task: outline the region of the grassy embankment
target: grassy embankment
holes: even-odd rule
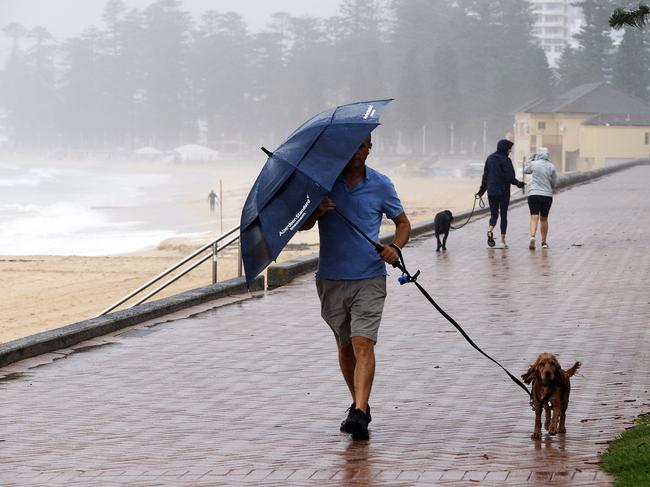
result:
[[[602,456],[602,468],[615,476],[615,487],[631,487],[650,486],[650,413],[640,417],[638,424],[624,432],[610,444],[609,448]]]

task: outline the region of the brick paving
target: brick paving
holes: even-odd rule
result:
[[[508,485],[609,485],[612,479],[598,470],[598,453],[639,414],[650,409],[647,365],[650,361],[650,253],[646,242],[650,241],[650,167],[639,167],[557,194],[551,213],[550,250],[527,250],[527,207],[512,208],[508,251],[485,248],[485,218],[449,235],[448,253],[435,254],[431,238],[417,238],[404,253],[410,268],[422,270],[420,281],[483,348],[518,376],[542,350],[554,352],[566,366],[580,359],[584,366],[573,380],[566,434],[532,441],[533,416],[524,393],[497,367],[476,353],[412,286],[399,286],[393,272],[377,353],[377,375],[371,400],[373,415],[370,442],[354,442],[337,428],[350,402],[337,368],[334,340],[320,318],[313,276],[305,276],[264,296],[210,309],[202,308],[189,318],[177,315],[58,353],[49,354],[0,369],[0,486],[119,486],[312,485],[317,486]]]

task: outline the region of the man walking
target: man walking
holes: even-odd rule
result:
[[[489,155],[485,163],[481,186],[477,194],[480,198],[487,191],[491,215],[487,235],[487,243],[489,247],[495,247],[495,241],[493,235],[493,230],[500,215],[501,240],[504,248],[508,248],[506,241],[507,221],[507,215],[510,198],[510,185],[515,185],[520,188],[524,186],[523,182],[516,179],[513,165],[509,155],[514,144],[510,140],[502,139],[497,143],[497,151]]]
[[[411,226],[391,181],[385,176],[369,167],[365,163],[372,146],[369,135],[350,160],[335,183],[331,192],[300,230],[309,230],[318,221],[320,241],[319,265],[316,277],[317,290],[321,303],[321,315],[333,332],[337,343],[339,366],[352,398],[348,416],[341,424],[340,430],[352,434],[352,439],[369,439],[368,426],[371,420],[370,409],[368,404],[375,372],[374,347],[376,343],[386,294],[386,263],[392,264],[398,260],[397,249],[403,248],[410,236]],[[383,214],[395,223],[395,239],[379,253],[339,215],[332,211],[335,207],[377,242]]]
[[[208,193],[208,198],[210,206],[210,212],[214,214],[215,207],[219,202],[219,196],[215,193],[213,189],[212,188],[209,194]]]

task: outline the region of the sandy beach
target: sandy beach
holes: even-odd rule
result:
[[[39,256],[29,254],[31,238],[17,250],[0,256],[0,279],[4,299],[0,303],[0,342],[5,342],[93,317],[131,291],[183,258],[206,242],[220,234],[221,222],[219,207],[211,215],[206,194],[213,188],[218,192],[220,179],[223,187],[223,230],[238,224],[242,203],[264,161],[258,164],[240,164],[220,165],[194,164],[181,166],[156,163],[113,163],[112,175],[147,175],[146,181],[152,181],[151,174],[157,175],[150,184],[138,187],[137,195],[129,200],[129,205],[92,206],[109,222],[123,222],[127,216],[131,225],[112,227],[90,242],[82,239],[89,237],[85,229],[80,229],[71,243],[61,236],[61,255],[46,255],[37,248]],[[394,165],[390,167],[374,166],[390,175],[412,222],[429,221],[441,209],[449,209],[455,212],[470,208],[480,180],[476,177],[428,176],[414,173],[406,168]],[[159,294],[163,297],[211,283],[211,265],[207,262]],[[315,229],[295,236],[277,261],[282,261],[318,251],[318,235]],[[144,244],[149,239],[152,243],[130,252],[106,252],[102,250],[138,231]],[[237,276],[236,248],[220,256],[218,278],[222,280]],[[106,168],[101,164],[57,163],[57,167],[77,170],[81,167],[92,177],[101,177]],[[68,251],[65,244],[75,248],[76,242],[88,250],[99,249],[106,255]],[[46,164],[23,163],[36,168]],[[387,222],[383,231],[390,229],[391,222]],[[142,241],[136,240],[130,245],[139,245]]]

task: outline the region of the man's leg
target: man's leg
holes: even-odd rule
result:
[[[321,315],[330,328],[333,332],[337,343],[339,365],[344,379],[349,390],[353,401],[355,400],[354,385],[354,372],[356,365],[356,360],[352,344],[350,338],[350,317],[348,307],[349,299],[346,295],[346,285],[341,282],[324,280],[316,278],[316,285],[321,305]]]
[[[356,360],[356,366],[354,370],[353,396],[356,407],[366,413],[368,412],[368,402],[374,378],[375,368],[374,342],[366,337],[358,336],[352,336],[352,347],[354,351],[354,356]]]
[[[352,402],[356,403],[355,390],[355,370],[357,362],[352,344],[342,345],[338,344],[338,355],[340,368],[345,381],[351,394]]]

